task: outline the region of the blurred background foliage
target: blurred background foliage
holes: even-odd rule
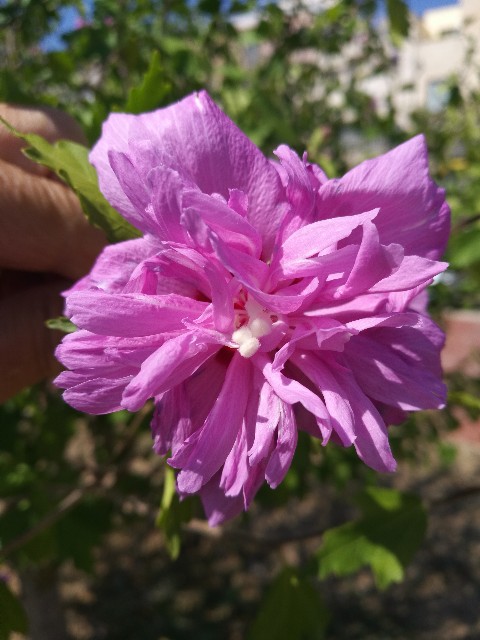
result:
[[[393,103],[381,114],[363,87],[362,80],[390,71],[395,50],[409,31],[409,15],[403,0],[388,0],[379,19],[380,3],[373,0],[349,0],[327,3],[327,8],[313,12],[306,1],[296,0],[283,4],[250,0],[62,0],[4,0],[0,2],[0,100],[22,104],[47,104],[66,110],[81,122],[91,143],[98,138],[102,122],[110,111],[141,112],[166,105],[197,89],[206,88],[230,116],[269,156],[279,143],[286,143],[322,166],[330,176],[342,174],[352,163],[348,141],[355,137],[358,151],[368,154],[379,139],[386,149],[421,131],[426,134],[432,157],[432,171],[438,182],[447,188],[453,212],[453,233],[447,256],[453,266],[447,277],[431,289],[432,309],[438,314],[445,308],[479,308],[480,294],[480,92],[464,93],[458,79],[452,77],[447,107],[439,113],[415,112],[408,132],[397,125]],[[31,638],[43,640],[67,637],[56,587],[59,574],[67,563],[94,577],[114,531],[142,537],[157,525],[162,543],[174,562],[179,556],[183,537],[191,548],[206,531],[199,505],[193,500],[180,504],[174,493],[172,477],[163,460],[153,457],[148,427],[150,407],[135,416],[125,413],[96,417],[80,415],[65,405],[57,391],[46,385],[27,390],[0,408],[0,561],[6,569],[0,576],[0,640],[8,639],[12,631],[25,632],[28,622],[19,600],[12,594],[20,592],[29,617]],[[188,638],[244,637],[277,639],[326,638],[330,614],[321,602],[321,577],[352,574],[365,565],[370,567],[380,588],[399,580],[425,532],[425,513],[417,497],[389,489],[347,449],[324,448],[302,434],[292,469],[278,491],[262,490],[251,512],[226,528],[233,540],[255,539],[268,555],[278,547],[262,537],[255,522],[268,522],[270,512],[285,525],[280,542],[312,538],[319,550],[282,569],[282,560],[258,579],[263,589],[274,576],[262,605],[258,594],[245,602],[235,590],[214,596],[229,602],[241,619],[239,635],[228,635],[221,619],[208,619],[199,612],[195,623],[166,615],[174,595],[150,601],[150,609],[128,629],[82,636],[86,638]],[[419,464],[433,456],[448,465],[455,453],[441,436],[456,426],[455,407],[462,406],[473,419],[479,417],[478,381],[457,377],[450,379],[452,404],[444,413],[423,413],[391,431],[397,458]],[[289,506],[318,495],[318,488],[338,507],[313,526],[301,529],[285,517]],[[71,30],[59,36],[66,11],[77,11]],[[397,530],[408,522],[412,529],[399,546]],[[155,606],[163,614],[163,623],[147,622]],[[181,567],[192,578],[204,582],[187,563]],[[378,522],[387,523],[379,534]]]

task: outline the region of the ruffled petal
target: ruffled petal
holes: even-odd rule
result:
[[[281,403],[277,439],[275,446],[269,458],[265,471],[265,477],[271,488],[276,488],[283,480],[291,464],[296,447],[298,436],[296,422],[292,406],[286,403]]]
[[[248,220],[263,235],[265,256],[270,253],[283,210],[281,206],[284,200],[283,189],[277,171],[258,149],[217,106],[206,93],[202,91],[166,108],[139,116],[111,115],[104,125],[100,141],[91,153],[91,161],[97,169],[102,192],[117,209],[130,220],[137,215],[135,209],[118,185],[107,159],[108,150],[112,149],[129,153],[129,138],[138,142],[145,139],[150,141],[171,158],[172,162],[182,167],[182,177],[186,177],[202,191],[207,194],[218,193],[228,200],[230,189],[241,189],[248,197]]]
[[[352,338],[345,350],[345,357],[359,384],[366,394],[377,401],[404,410],[437,409],[443,407],[445,403],[446,389],[440,378],[440,370],[439,349],[420,328],[405,327],[397,329],[385,328],[372,329]]]
[[[356,439],[354,414],[341,385],[330,371],[328,366],[322,359],[311,352],[298,353],[292,358],[292,362],[310,379],[323,395],[326,407],[330,415],[331,426],[343,445],[344,446],[350,446]],[[322,444],[326,444],[325,440]]]
[[[153,335],[168,331],[183,329],[182,320],[195,320],[206,308],[207,304],[186,297],[173,294],[162,296],[156,296],[140,294],[112,294],[100,291],[87,291],[73,292],[67,299],[67,314],[77,326],[99,334],[113,336],[142,336]]]
[[[233,518],[244,510],[244,501],[242,495],[233,496],[226,496],[224,490],[219,486],[221,473],[219,471],[210,481],[203,485],[199,493],[208,522],[211,527],[217,526]]]
[[[212,334],[209,343],[207,334],[191,332],[181,334],[167,341],[143,362],[138,373],[131,381],[125,390],[122,401],[124,407],[132,411],[138,410],[150,398],[164,392],[182,382],[196,372],[202,364],[212,357],[221,346]]]
[[[273,444],[277,426],[280,420],[281,402],[277,395],[273,391],[271,385],[266,381],[264,381],[259,393],[259,400],[254,430],[254,440],[248,452],[249,461],[251,465],[255,465],[261,460],[267,457],[271,450]]]
[[[183,493],[195,493],[212,478],[215,473],[222,467],[234,444],[241,427],[250,389],[249,377],[251,364],[236,352],[227,370],[224,384],[213,407],[197,437],[191,443],[187,441],[184,447],[185,451],[181,452],[178,457],[183,459],[188,452],[188,458],[182,467],[177,479],[178,488]],[[177,456],[168,462],[173,466],[177,466]]]
[[[196,214],[229,246],[258,258],[262,250],[262,240],[257,231],[246,218],[237,213],[218,197],[209,196],[198,191],[191,190],[184,193],[182,201],[183,209],[185,213],[189,211]]]
[[[428,156],[424,136],[417,136],[379,157],[365,161],[350,171],[341,179],[330,180],[319,189],[317,200],[317,216],[321,219],[349,216],[378,207],[380,211],[376,221],[382,244],[398,243],[404,247],[406,254],[418,255],[434,260],[439,258],[444,252],[449,233],[450,215],[449,207],[445,202],[445,192],[435,184],[429,175]]]
[[[162,456],[167,454],[170,449],[174,453],[193,432],[193,427],[191,417],[190,404],[183,385],[179,384],[163,394],[155,401],[155,409],[151,423],[151,428],[153,440],[153,449],[157,454]]]
[[[343,239],[348,238],[356,228],[376,218],[379,209],[374,209],[354,216],[349,216],[332,220],[323,220],[304,226],[287,238],[283,244],[281,250],[278,254],[278,263],[272,263],[273,278],[298,277],[298,269],[304,267],[306,259],[317,256]]]
[[[252,362],[260,369],[278,397],[288,404],[300,403],[309,411],[321,422],[328,427],[330,424],[330,419],[324,404],[319,396],[318,396],[296,380],[288,378],[279,371],[274,369],[269,358],[262,353],[258,353],[252,358]]]
[[[350,370],[330,359],[329,368],[337,383],[342,388],[342,392],[352,411],[354,416],[355,439],[354,446],[359,457],[369,466],[379,472],[393,472],[396,468],[396,463],[391,452],[386,425],[383,419],[374,405],[358,385]]]
[[[60,387],[69,386],[63,395],[65,401],[77,410],[95,415],[110,413],[122,409],[121,400],[123,391],[131,379],[131,375],[124,377],[104,377],[92,378],[91,375],[68,372],[64,372],[57,377],[55,384]]]
[[[111,114],[102,125],[102,135],[90,153],[89,159],[97,171],[100,189],[107,200],[121,215],[139,229],[147,232],[150,226],[150,221],[148,217],[144,220],[123,190],[110,164],[109,154],[113,151],[124,152],[128,151],[128,141],[130,125],[135,121],[136,116],[128,114]]]

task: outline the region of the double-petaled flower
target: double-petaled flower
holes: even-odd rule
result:
[[[199,492],[211,524],[217,524],[247,508],[263,481],[276,488],[290,467],[300,428],[323,441],[354,447],[362,461],[382,473],[395,469],[386,426],[401,421],[407,411],[442,407],[445,393],[438,359],[444,335],[426,315],[423,291],[446,265],[438,261],[448,236],[449,212],[443,193],[429,177],[425,141],[418,136],[383,156],[363,163],[340,179],[328,180],[323,171],[282,144],[275,152],[279,162],[269,161],[202,91],[164,109],[139,116],[112,114],[104,125],[103,134],[91,154],[102,192],[113,206],[144,234],[141,238],[109,246],[102,252],[90,274],[67,292],[67,313],[80,330],[66,337],[56,353],[67,369],[56,379],[68,403],[82,411],[99,414],[124,408],[136,412],[152,397],[156,405],[152,425],[155,452],[164,455],[170,452],[169,464],[178,469],[177,488],[182,496]]]

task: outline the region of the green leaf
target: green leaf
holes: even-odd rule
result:
[[[113,510],[112,503],[108,499],[87,496],[64,516],[55,526],[55,532],[57,543],[57,558],[64,559],[72,559],[76,567],[86,572],[92,573],[94,566],[93,550],[101,541],[103,537],[111,527]]]
[[[45,322],[45,324],[49,329],[61,331],[65,333],[72,333],[76,331],[77,327],[67,318],[63,316],[58,317],[50,319]]]
[[[323,545],[318,553],[319,567],[319,576],[323,578],[332,574],[344,576],[354,573],[364,566],[370,567],[373,572],[378,588],[383,589],[393,582],[400,582],[403,578],[404,570],[423,541],[427,523],[426,513],[418,497],[393,490],[374,487],[370,487],[360,494],[357,500],[362,512],[362,518],[329,530],[325,533]]]
[[[452,268],[462,269],[472,267],[480,262],[480,228],[474,228],[465,232],[452,236],[449,247],[449,256]]]
[[[410,25],[408,6],[404,0],[387,0],[387,11],[390,33],[393,43],[397,46],[399,46],[403,40],[408,34]]]
[[[293,568],[285,568],[275,580],[262,604],[257,617],[250,631],[249,640],[313,640],[321,640],[325,637],[325,633],[329,618],[328,612],[319,595],[312,585],[308,578],[301,576]]]
[[[458,404],[468,409],[471,409],[476,411],[480,411],[480,398],[477,397],[468,392],[460,391],[451,391],[448,396],[448,404]]]
[[[66,140],[60,140],[52,144],[36,134],[22,134],[9,125],[1,116],[0,121],[15,135],[27,142],[29,146],[23,151],[30,159],[49,168],[71,187],[78,197],[84,212],[91,224],[100,228],[105,232],[110,242],[116,242],[141,236],[140,232],[127,222],[107,201],[101,193],[98,186],[97,176],[94,167],[88,162],[88,149],[82,145]]]
[[[221,6],[220,0],[200,0],[198,7],[200,11],[205,12],[211,14],[215,14],[219,13]]]
[[[0,578],[0,640],[9,640],[11,632],[16,632],[24,634],[28,633],[28,623],[26,614],[21,603],[16,596],[13,595],[4,582]]]
[[[156,520],[156,526],[164,531],[167,549],[170,555],[173,560],[177,559],[180,553],[181,547],[181,524],[191,519],[191,505],[190,501],[180,502],[176,491],[175,472],[171,467],[167,466],[165,468],[164,489],[160,508]]]
[[[171,90],[171,85],[169,81],[165,79],[165,74],[160,62],[160,57],[158,51],[154,51],[150,61],[148,69],[143,78],[142,82],[139,87],[135,87],[130,90],[126,106],[126,112],[137,114],[152,110],[161,106]]]

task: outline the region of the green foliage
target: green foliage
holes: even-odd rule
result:
[[[389,23],[390,32],[392,40],[395,45],[399,46],[404,38],[408,35],[409,31],[410,23],[408,6],[404,0],[387,0],[386,4]]]
[[[46,104],[65,109],[80,121],[92,143],[98,136],[101,124],[111,111],[143,112],[163,106],[205,87],[233,119],[269,156],[279,143],[286,143],[322,166],[332,178],[346,169],[350,162],[345,134],[356,134],[362,154],[370,141],[380,138],[389,146],[408,137],[396,124],[392,104],[380,115],[363,89],[363,81],[391,69],[391,50],[380,36],[374,18],[379,4],[373,0],[341,0],[324,11],[308,13],[307,2],[295,1],[290,11],[279,2],[180,0],[174,2],[97,0],[82,14],[85,21],[63,37],[64,49],[50,52],[39,43],[58,28],[62,6],[84,7],[80,0],[6,0],[0,3],[0,100],[24,104]],[[129,498],[155,509],[163,485],[163,496],[156,520],[171,558],[177,558],[194,506],[191,500],[180,502],[175,492],[175,471],[164,465],[154,468],[148,431],[125,411],[111,416],[81,417],[62,402],[57,393],[41,387],[24,393],[0,408],[0,496],[2,511],[1,544],[10,561],[20,567],[71,560],[84,571],[94,571],[93,551],[113,528],[126,528],[142,519],[151,527],[149,518],[128,511]],[[431,290],[434,308],[480,306],[480,94],[467,94],[458,79],[451,78],[449,107],[442,114],[415,113],[415,128],[426,133],[436,179],[448,188],[455,230],[447,252],[454,271],[454,287],[445,282]],[[418,498],[391,490],[370,488],[360,493],[360,518],[327,531],[317,559],[319,576],[350,575],[362,567],[370,567],[380,588],[403,578],[405,568],[424,537],[426,517]],[[347,499],[354,487],[369,485],[375,473],[359,462],[353,448],[325,447],[301,432],[294,462],[283,484],[274,492],[265,486],[256,498],[257,508],[266,510],[288,505],[317,490],[319,483]],[[299,570],[287,568],[275,580],[251,629],[251,640],[324,638],[328,616],[313,582]],[[103,199],[85,147],[64,141],[51,145],[37,136],[21,135],[29,146],[28,156],[45,165],[75,190],[90,221],[104,230],[112,242],[140,235]],[[439,442],[440,429],[453,429],[457,422],[452,412],[413,418],[390,433],[396,456],[417,461],[425,454],[419,443]],[[405,0],[386,0],[391,42],[397,46],[409,32],[409,16]],[[451,405],[478,417],[478,385],[452,382]],[[3,607],[16,613],[0,581],[0,634]],[[71,461],[81,433],[88,460]],[[259,21],[241,27],[238,16],[254,9]],[[144,475],[133,471],[136,455],[154,470]],[[66,332],[76,328],[59,317],[47,325]],[[452,449],[440,442],[439,451],[445,461],[452,459]],[[340,58],[345,68],[338,74]]]
[[[61,519],[55,527],[56,541],[55,557],[60,560],[72,559],[77,568],[92,573],[94,568],[94,561],[93,550],[102,540],[104,535],[111,529],[112,523],[113,505],[109,499],[86,495],[84,499],[80,502]]]
[[[76,566],[86,571],[93,570],[93,550],[112,527],[115,500],[104,484],[103,478],[113,474],[125,500],[132,495],[148,496],[148,485],[136,482],[136,475],[126,467],[122,470],[121,465],[126,456],[136,455],[136,447],[128,444],[127,433],[132,436],[128,413],[124,412],[96,418],[95,431],[90,433],[88,422],[68,407],[57,393],[39,387],[26,391],[0,407],[0,500],[5,507],[1,516],[0,539],[0,558],[14,560],[20,567],[72,560]],[[117,525],[128,515],[115,507]],[[134,427],[139,428],[144,424],[135,417]]]
[[[370,487],[364,490],[356,499],[363,515],[359,519],[329,530],[324,535],[324,542],[318,554],[319,568],[319,576],[323,578],[332,574],[340,576],[351,575],[364,566],[370,567],[375,577],[376,584],[382,590],[392,583],[402,581],[405,568],[423,541],[426,530],[426,514],[420,500],[416,496],[393,490]]]
[[[451,256],[451,267],[455,269],[466,269],[476,267],[480,264],[480,256],[479,252],[480,244],[480,226],[476,225],[468,230],[458,234],[452,238],[449,249]]]
[[[461,77],[451,77],[445,84],[450,98],[445,109],[437,113],[431,113],[425,110],[419,110],[413,114],[414,130],[425,134],[431,155],[431,162],[434,176],[447,191],[447,199],[452,211],[452,230],[447,251],[446,259],[450,264],[450,270],[452,281],[448,286],[438,286],[431,289],[433,308],[439,310],[446,307],[463,308],[480,308],[480,101],[480,91],[469,88]],[[465,67],[473,74],[479,74],[480,68],[470,52],[465,61]]]
[[[143,78],[142,82],[138,87],[134,87],[130,90],[127,102],[125,107],[125,111],[136,114],[146,112],[152,110],[161,106],[171,91],[171,83],[165,79],[164,71],[160,61],[160,57],[158,51],[153,52],[148,69]]]
[[[329,614],[318,593],[308,577],[303,576],[293,568],[286,567],[273,582],[248,636],[249,640],[311,640],[321,640],[326,637],[325,633],[329,619]]]
[[[176,489],[175,473],[173,469],[166,465],[165,470],[163,494],[160,507],[156,520],[156,526],[162,530],[164,534],[167,549],[170,556],[173,560],[177,559],[181,550],[181,544],[182,524],[190,520],[192,516],[191,499],[180,503]]]
[[[468,412],[472,420],[477,420],[480,416],[480,397],[477,396],[466,390],[460,391],[452,391],[449,393],[448,402],[451,405],[457,405],[465,408]]]
[[[227,3],[178,1],[172,4],[150,0],[128,4],[128,12],[122,3],[96,0],[91,14],[83,24],[64,36],[65,51],[32,50],[23,48],[24,35],[31,27],[22,11],[9,18],[9,41],[4,43],[5,71],[4,82],[0,84],[0,99],[7,101],[40,102],[66,109],[82,122],[91,141],[98,136],[101,123],[112,110],[139,111],[153,109],[180,98],[194,90],[205,88],[222,104],[242,129],[270,154],[281,141],[311,152],[310,137],[322,138],[322,147],[317,156],[337,171],[344,166],[341,133],[345,126],[344,109],[349,109],[349,126],[362,134],[367,128],[391,137],[391,120],[377,115],[368,105],[370,100],[359,87],[366,69],[373,75],[389,67],[389,57],[373,23],[377,3],[370,0],[338,2],[326,11],[311,13],[308,20],[298,21],[295,16],[307,10],[302,2],[287,11],[274,2],[259,3],[252,0]],[[342,89],[335,62],[322,54],[316,60],[295,55],[302,49],[346,56],[344,89]],[[37,39],[50,32],[58,21],[59,4],[50,0],[50,22],[39,21]],[[239,26],[238,17],[253,9],[259,21],[247,28]],[[367,45],[353,56],[348,46],[362,37]],[[342,97],[342,105],[332,104],[331,97],[334,92]]]
[[[10,640],[12,632],[16,632],[26,634],[28,630],[28,624],[25,612],[18,598],[13,595],[0,577],[0,640]]]
[[[36,134],[24,134],[17,131],[4,120],[0,118],[4,125],[8,127],[10,131],[30,145],[23,151],[29,158],[47,167],[59,176],[77,194],[85,214],[91,223],[104,231],[111,243],[141,236],[139,232],[118,213],[106,200],[99,190],[97,176],[95,170],[88,160],[88,149],[80,144],[65,140],[61,140],[52,144]]]
[[[65,333],[71,333],[76,332],[77,328],[67,317],[62,316],[60,317],[54,318],[47,320],[45,324],[49,328],[53,330],[57,330],[61,331]]]

